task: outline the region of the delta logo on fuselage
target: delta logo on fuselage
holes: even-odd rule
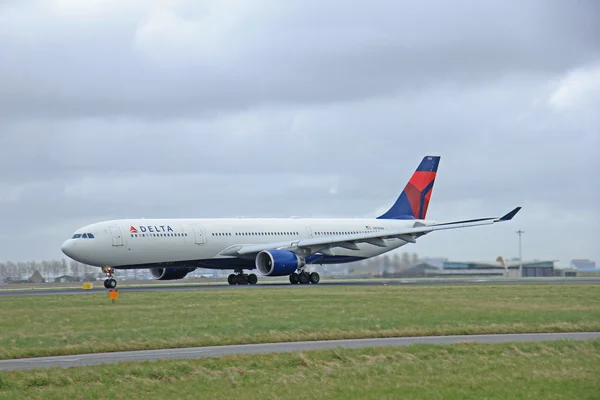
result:
[[[163,233],[174,232],[174,230],[169,226],[139,226],[139,231],[136,227],[132,226],[130,228],[130,233],[139,233],[139,232],[143,233],[147,232],[152,233]]]

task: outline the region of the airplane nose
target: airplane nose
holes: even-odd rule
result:
[[[66,255],[71,258],[73,258],[73,256],[76,244],[73,240],[69,239],[63,243],[61,247],[61,251]]]

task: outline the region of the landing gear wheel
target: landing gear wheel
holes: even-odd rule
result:
[[[117,282],[116,281],[113,277],[114,272],[115,272],[114,268],[113,268],[109,266],[104,266],[103,268],[102,266],[102,271],[106,276],[107,277],[104,282],[104,284],[105,288],[109,289],[113,289],[117,286]]]
[[[235,285],[237,282],[237,276],[234,274],[230,274],[228,277],[228,284],[231,285]]]
[[[314,272],[313,271],[310,275],[310,283],[314,284],[318,284],[320,280],[320,275],[318,273]]]
[[[108,289],[112,289],[116,287],[117,285],[117,283],[115,279],[113,278],[109,278],[104,281],[104,287]]]
[[[252,285],[256,284],[258,280],[257,275],[253,274],[249,274],[248,277],[248,282],[251,286]]]
[[[291,284],[298,284],[299,282],[299,277],[297,273],[293,273],[289,276],[289,280]]]
[[[237,284],[240,285],[244,285],[248,284],[248,275],[244,274],[239,274],[237,277]]]
[[[308,273],[306,272],[301,272],[299,275],[299,283],[302,284],[309,284],[310,282],[310,278]]]

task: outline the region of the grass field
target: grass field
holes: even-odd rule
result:
[[[304,340],[399,336],[521,332],[600,331],[600,285],[543,284],[539,285],[392,286],[300,287],[259,289],[229,288],[222,290],[170,292],[120,292],[120,299],[112,305],[106,293],[90,293],[82,295],[16,297],[3,297],[0,309],[0,358],[159,348]]]
[[[427,399],[598,399],[600,392],[600,340],[584,342],[554,342],[498,345],[466,344],[447,346],[422,345],[405,348],[385,348],[350,350],[345,349],[299,353],[232,356],[210,359],[132,363],[104,366],[0,373],[0,398],[57,399],[108,398],[112,399],[187,398],[217,399],[232,398],[257,399]]]

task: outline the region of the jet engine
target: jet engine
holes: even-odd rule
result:
[[[294,253],[294,252],[286,250],[264,250],[257,254],[255,262],[256,267],[261,274],[267,276],[283,276],[290,275],[305,265],[305,260]]]
[[[181,279],[185,277],[189,273],[195,270],[195,268],[184,268],[169,267],[167,268],[150,268],[150,271],[153,277],[158,280],[172,280]]]

